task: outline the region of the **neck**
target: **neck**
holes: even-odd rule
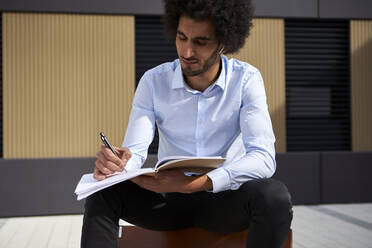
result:
[[[191,88],[202,92],[215,82],[219,76],[222,66],[221,58],[219,58],[217,62],[207,71],[199,75],[190,77],[185,77],[185,80],[187,83]]]

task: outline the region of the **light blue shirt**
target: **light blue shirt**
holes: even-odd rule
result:
[[[274,143],[275,139],[268,110],[264,85],[260,72],[253,66],[235,59],[228,60],[225,56],[221,56],[222,66],[221,72],[216,82],[210,86],[203,92],[192,89],[184,81],[180,64],[178,59],[172,62],[162,64],[146,72],[141,79],[136,90],[126,134],[123,145],[131,150],[132,157],[127,164],[127,169],[140,168],[146,160],[148,148],[153,139],[155,130],[155,122],[158,126],[159,138],[158,159],[168,156],[220,156],[228,158],[220,167],[206,174],[213,182],[213,192],[238,189],[244,182],[254,179],[271,177],[274,173],[276,168]]]

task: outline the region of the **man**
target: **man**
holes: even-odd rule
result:
[[[258,70],[249,64],[233,59],[229,60],[221,53],[233,53],[242,47],[251,27],[252,9],[250,0],[165,0],[165,27],[167,32],[175,38],[176,46],[179,59],[172,62],[163,64],[145,73],[140,81],[135,94],[132,110],[126,134],[122,148],[116,147],[119,158],[115,157],[105,146],[98,152],[94,170],[94,177],[100,181],[113,172],[142,167],[147,155],[147,149],[153,138],[156,122],[159,130],[159,158],[172,155],[201,156],[222,156],[227,158],[226,162],[218,168],[202,176],[186,176],[182,171],[174,170],[161,172],[155,177],[140,176],[98,192],[89,197],[86,202],[82,236],[82,247],[117,247],[118,219],[120,218],[139,226],[155,230],[174,230],[193,226],[197,226],[214,232],[227,233],[237,232],[249,228],[246,247],[281,247],[289,230],[292,218],[290,196],[285,186],[280,182],[268,178],[272,176],[276,168],[274,145],[275,140],[267,107],[263,80]]]

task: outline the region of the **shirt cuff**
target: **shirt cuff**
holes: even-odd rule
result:
[[[211,171],[206,174],[211,180],[213,185],[213,193],[217,193],[222,191],[229,190],[231,186],[230,177],[227,171],[222,168],[218,168],[216,169]]]
[[[125,168],[127,170],[129,170],[140,169],[142,165],[142,161],[141,157],[137,155],[132,153],[132,157],[128,160],[126,165]]]

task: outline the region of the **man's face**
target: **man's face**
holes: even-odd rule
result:
[[[215,29],[211,21],[196,21],[184,15],[180,17],[176,38],[176,46],[182,69],[184,75],[190,77],[200,75],[209,70],[219,59],[219,48],[217,40],[215,36]]]

